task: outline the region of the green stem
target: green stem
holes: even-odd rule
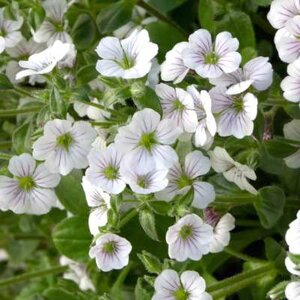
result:
[[[119,225],[119,230],[122,227],[138,214],[138,210],[134,208],[135,209],[133,209],[130,211],[120,220]]]
[[[0,160],[11,160],[9,159],[13,156],[12,155],[5,153],[0,153]]]
[[[271,264],[267,264],[254,270],[246,271],[242,273],[223,280],[208,286],[207,291],[215,299],[222,298],[231,295],[244,288],[254,283],[268,274],[275,271],[275,267]]]
[[[38,112],[41,108],[41,106],[34,106],[30,107],[17,109],[4,110],[0,110],[0,117],[6,117],[15,116],[19,114],[24,114]]]
[[[227,247],[224,249],[224,253],[225,252],[232,256],[240,259],[247,262],[256,262],[260,263],[265,262],[264,260],[253,257],[247,255],[234,250],[235,249],[229,248],[231,247]]]
[[[36,99],[39,101],[40,101],[42,100],[31,93],[33,92],[27,92],[27,91],[22,89],[18,87],[15,87],[14,89],[18,94],[28,97]]]
[[[137,4],[141,7],[145,9],[150,14],[167,23],[173,27],[182,34],[187,37],[188,35],[186,31],[175,23],[175,22],[165,15],[163,14],[158,10],[154,7],[150,5],[146,2],[142,0],[139,0]]]
[[[50,268],[38,271],[25,273],[20,275],[19,275],[9,278],[1,280],[0,281],[0,287],[6,286],[10,285],[29,280],[35,278],[37,278],[53,274],[56,274],[64,272],[69,267],[65,266],[56,266]]]
[[[131,263],[130,261],[129,264],[123,269],[118,277],[115,282],[111,290],[111,293],[114,298],[112,299],[122,299],[122,295],[121,293],[122,289],[122,285],[126,278],[129,272],[133,265],[132,261]]]

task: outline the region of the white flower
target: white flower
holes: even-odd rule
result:
[[[210,90],[210,94],[212,101],[212,107],[213,113],[217,114],[216,118],[217,124],[217,131],[219,135],[224,137],[232,135],[239,139],[252,134],[254,127],[253,121],[256,117],[257,113],[257,106],[258,102],[256,97],[253,94],[249,93],[237,95],[226,95],[226,88],[219,87],[215,87]]]
[[[37,166],[35,161],[32,156],[26,153],[19,156],[14,156],[10,159],[8,167],[9,172],[15,177],[13,178],[4,176],[0,176],[0,210],[10,210],[17,214],[23,214],[23,213],[39,215],[48,213],[52,207],[57,205],[58,200],[55,194],[54,189],[58,184],[60,180],[60,176],[57,174],[51,174],[47,169],[43,163]]]
[[[66,176],[72,169],[79,169],[86,168],[88,165],[87,155],[96,136],[95,130],[91,127],[89,123],[82,121],[72,123],[72,121],[55,119],[56,120],[48,121],[44,127],[44,135],[37,140],[33,145],[33,155],[36,159],[45,161],[45,164],[51,173],[59,173]]]
[[[253,186],[247,181],[248,178],[252,180],[256,180],[256,176],[255,172],[251,168],[246,165],[243,165],[233,160],[224,148],[219,147],[215,147],[213,151],[208,151],[211,159],[212,168],[218,173],[222,173],[225,178],[229,181],[235,183],[241,190],[245,190],[253,194],[257,194],[257,192]]]
[[[124,160],[121,166],[121,174],[123,179],[130,187],[133,192],[140,194],[149,194],[163,190],[168,184],[167,174],[169,169],[154,169],[149,171],[145,170],[137,170],[133,168],[129,163]]]
[[[211,83],[217,86],[227,87],[228,89],[225,93],[232,95],[239,94],[245,91],[252,85],[256,90],[261,91],[266,90],[272,83],[273,76],[273,72],[272,65],[268,62],[269,58],[265,57],[256,57],[245,64],[242,69],[240,68],[233,72],[232,73],[224,74],[217,78],[210,79],[210,83]]]
[[[115,144],[110,144],[108,147],[102,150],[96,149],[92,149],[88,155],[89,167],[86,171],[86,176],[89,182],[95,186],[99,187],[108,193],[117,194],[121,193],[125,189],[126,185],[120,173],[120,167],[123,156]]]
[[[300,120],[295,119],[288,123],[284,125],[283,130],[285,139],[293,140],[297,142],[300,142]],[[300,147],[296,152],[289,156],[284,159],[286,165],[290,168],[296,169],[300,167]]]
[[[190,300],[212,300],[212,298],[206,291],[205,293],[206,285],[205,281],[196,271],[185,271],[179,276],[177,272],[170,269],[166,269],[159,274],[154,283],[155,293],[152,300]]]
[[[33,34],[33,38],[36,42],[41,43],[47,43],[48,46],[53,45],[56,40],[59,40],[65,43],[72,43],[72,40],[70,36],[66,31],[66,23],[64,23],[64,15],[67,11],[68,7],[66,0],[47,0],[43,2],[43,7],[47,16],[37,31]]]
[[[29,57],[27,61],[22,60],[18,62],[21,68],[26,69],[21,71],[16,74],[16,81],[24,77],[34,75],[41,74],[45,74],[50,72],[54,69],[58,62],[62,60],[66,56],[70,49],[70,44],[66,43],[62,43],[61,41],[56,41],[53,45],[41,52],[34,54]]]
[[[192,96],[196,113],[197,113],[198,123],[195,134],[195,145],[203,147],[211,143],[216,132],[216,122],[211,110],[211,99],[209,93],[203,90],[199,93],[197,89],[193,86],[189,86],[187,89],[188,93]]]
[[[182,54],[183,50],[187,48],[189,44],[186,42],[180,42],[174,46],[172,50],[168,51],[166,54],[166,59],[161,66],[161,76],[162,80],[167,81],[172,81],[176,84],[181,82],[187,74],[189,72],[189,68],[184,65]]]
[[[134,30],[127,39],[120,40],[114,37],[106,37],[102,39],[96,49],[97,54],[103,59],[97,61],[96,69],[101,75],[111,77],[120,77],[126,79],[131,79],[144,77],[149,71],[151,67],[151,61],[156,55],[158,51],[158,48],[156,44],[150,42],[149,36],[147,31],[144,29],[140,31]]]
[[[291,259],[291,258],[287,256],[285,260],[285,264],[286,268],[289,272],[290,273],[297,276],[300,276],[300,271],[299,266],[294,263]]]
[[[230,239],[230,231],[232,231],[235,227],[235,219],[230,213],[226,213],[226,214],[222,216],[214,227],[213,232],[213,239],[210,245],[210,252],[213,253],[217,253],[223,251],[225,247],[229,245]]]
[[[16,46],[12,48],[8,48],[6,51],[9,55],[10,56],[15,59],[23,59],[41,51],[45,48],[43,44],[39,44],[35,42],[31,39],[27,41],[27,40],[23,38]],[[9,61],[6,67],[6,74],[10,80],[11,82],[16,83],[22,81],[20,80],[16,80],[15,77],[18,72],[22,70],[17,61],[13,60],[12,60],[10,61]],[[32,75],[29,79],[29,83],[33,85],[37,82],[40,83],[46,82],[45,81],[42,76],[38,75]]]
[[[176,122],[177,126],[181,127],[184,131],[190,133],[195,132],[198,123],[197,116],[196,112],[195,112],[193,99],[190,94],[182,89],[178,88],[173,88],[165,84],[161,83],[156,86],[155,89],[156,93],[160,99],[163,112],[164,118],[172,119]]]
[[[129,254],[132,249],[132,247],[129,241],[115,234],[107,233],[98,238],[96,241],[96,245],[92,246],[89,252],[89,256],[96,259],[96,263],[99,269],[104,272],[110,271],[114,269],[121,269],[128,264],[129,260]]]
[[[173,120],[169,119],[160,120],[160,114],[151,109],[147,108],[135,113],[129,125],[125,126],[119,128],[118,133],[115,138],[115,142],[119,150],[126,154],[125,155],[124,159],[129,161],[136,170],[152,170],[154,167],[158,169],[167,168],[173,165],[179,160],[176,152],[170,145],[174,143],[181,133],[182,131]]]
[[[300,211],[298,211],[297,214],[297,218],[289,224],[289,228],[286,233],[285,240],[289,247],[289,252],[293,254],[298,255],[300,254]]]
[[[5,49],[14,47],[20,42],[22,38],[22,34],[19,30],[21,27],[23,23],[23,18],[19,17],[16,21],[12,20],[6,20],[4,17],[4,11],[2,7],[0,10],[0,53],[4,51]]]
[[[288,21],[287,20],[286,26],[285,28],[280,30],[280,33],[278,32],[275,37],[275,43],[280,59],[284,62],[291,63],[299,57],[300,45],[299,39],[300,33],[300,16],[296,16]]]
[[[65,279],[70,280],[76,283],[82,291],[93,290],[91,291],[96,291],[96,290],[92,282],[87,273],[86,267],[82,264],[72,260],[64,256],[60,256],[60,264],[63,266],[68,266],[68,270],[64,272],[63,277]]]
[[[300,101],[300,58],[288,65],[287,72],[289,76],[286,77],[282,80],[281,85],[281,89],[284,91],[283,96],[289,101],[299,103]]]
[[[286,22],[295,16],[299,14],[300,14],[300,5],[298,1],[292,0],[275,0],[270,3],[272,4],[271,5],[270,10],[267,16],[268,19],[272,26],[277,29],[283,28],[286,24]]]
[[[82,184],[85,194],[88,205],[92,210],[89,215],[88,226],[89,224],[89,229],[92,235],[95,236],[99,233],[99,227],[106,226],[108,219],[107,213],[110,208],[110,198],[109,194],[105,193],[102,189],[93,185],[87,180],[86,176],[82,176]]]
[[[232,37],[232,35],[228,32],[222,32],[217,35],[214,43],[213,44],[211,35],[206,29],[200,29],[189,36],[189,47],[182,52],[183,56],[184,65],[189,68],[195,70],[197,74],[204,78],[215,78],[220,76],[224,73],[230,73],[234,71],[238,68],[241,61],[241,55],[235,51],[239,48],[239,43],[237,39]]]
[[[169,183],[165,190],[157,194],[157,198],[164,200],[172,200],[176,194],[183,195],[187,193],[192,187],[193,190],[193,199],[192,206],[203,209],[203,208],[207,207],[209,203],[213,202],[215,198],[215,193],[213,185],[209,183],[199,180],[199,177],[207,173],[211,167],[210,160],[202,154],[202,152],[196,150],[186,155],[184,168],[178,163],[174,166],[170,168],[168,175]]]
[[[81,118],[82,117],[86,115],[89,119],[94,120],[101,121],[103,120],[104,121],[111,116],[109,112],[99,108],[79,102],[75,102],[74,105],[74,109],[78,114]],[[98,99],[97,98],[93,98],[91,102],[96,104],[100,104]]]
[[[188,259],[195,260],[200,260],[203,255],[209,253],[209,247],[213,237],[213,230],[211,226],[204,223],[202,219],[198,216],[194,214],[190,214],[183,217],[177,221],[174,225],[169,227],[166,236],[166,240],[168,244],[168,251],[169,257],[178,261],[184,261]]]
[[[1,248],[0,249],[0,262],[7,261],[9,260],[9,255],[5,249]]]
[[[295,282],[290,282],[287,286],[285,290],[285,295],[287,299],[288,300],[300,300],[300,281],[293,281]]]

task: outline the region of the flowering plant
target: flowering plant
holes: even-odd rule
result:
[[[270,299],[300,300],[300,295],[300,105],[300,5],[298,0],[176,0],[12,0],[0,0],[0,300],[60,299],[89,300],[151,300]]]

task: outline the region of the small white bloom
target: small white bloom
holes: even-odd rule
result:
[[[86,171],[86,176],[89,182],[95,186],[99,187],[108,193],[117,194],[121,193],[125,189],[126,185],[120,173],[120,168],[123,157],[122,153],[118,149],[115,144],[110,144],[108,147],[102,150],[96,149],[92,149],[88,155],[89,167]]]
[[[205,293],[206,285],[205,281],[196,271],[185,271],[179,276],[177,272],[170,269],[166,269],[159,274],[154,283],[155,293],[151,300],[176,300],[180,299],[189,300],[212,300],[212,298],[206,291]]]
[[[209,93],[203,90],[200,92],[193,86],[189,86],[187,89],[188,92],[192,97],[194,101],[194,105],[196,113],[197,113],[198,123],[195,134],[195,145],[203,147],[210,144],[212,142],[213,138],[216,133],[216,122],[211,110],[211,99]]]
[[[287,299],[288,300],[300,300],[300,281],[293,281],[295,282],[290,282],[287,286],[285,290],[285,295]]]
[[[188,259],[195,260],[200,260],[203,255],[209,252],[210,243],[212,242],[213,234],[213,230],[211,226],[204,223],[202,219],[198,216],[194,214],[190,214],[183,217],[177,221],[174,225],[169,227],[166,236],[166,240],[168,244],[168,251],[169,257],[178,261],[184,261]]]
[[[193,99],[190,94],[182,89],[178,88],[173,88],[167,85],[162,83],[163,84],[158,84],[155,88],[156,93],[160,99],[163,112],[164,118],[172,119],[176,122],[177,126],[181,127],[184,131],[190,133],[195,132],[198,122],[196,113],[194,107],[194,103]]]
[[[297,142],[300,142],[300,120],[295,119],[288,123],[284,125],[283,129],[284,135],[285,138],[288,139],[293,140]],[[300,150],[299,148],[296,152],[289,156],[283,159],[285,160],[286,165],[290,168],[296,169],[300,167]]]
[[[23,19],[22,17],[18,17],[17,21],[11,20],[6,20],[4,17],[4,10],[2,7],[0,10],[0,53],[4,51],[5,49],[14,47],[20,42],[22,38],[22,34],[19,30],[21,27],[23,23]]]
[[[129,254],[132,249],[132,247],[129,241],[115,234],[107,233],[98,238],[96,241],[96,245],[92,246],[89,252],[89,256],[96,259],[96,263],[98,267],[101,271],[106,272],[110,271],[114,269],[121,269],[128,264],[129,260]]]
[[[154,169],[149,171],[145,170],[137,170],[133,168],[129,163],[124,160],[121,166],[121,174],[123,179],[130,187],[133,192],[140,194],[149,194],[163,190],[168,184],[167,174],[169,169]]]
[[[189,68],[184,65],[182,54],[183,50],[187,48],[189,44],[186,42],[180,42],[174,46],[172,50],[168,51],[166,54],[166,59],[161,66],[161,76],[162,80],[167,81],[173,81],[175,85],[176,84],[181,82],[187,74],[189,72]]]
[[[220,218],[220,219],[214,227],[213,232],[213,239],[210,245],[210,251],[211,253],[215,253],[222,252],[227,245],[228,247],[230,240],[230,231],[232,231],[235,227],[235,219],[230,213],[226,213],[225,215]]]
[[[0,248],[0,262],[7,261],[9,260],[9,255],[5,249]]]
[[[272,65],[268,62],[269,58],[265,57],[256,57],[245,64],[242,69],[240,68],[232,73],[224,74],[217,78],[210,79],[210,83],[211,83],[217,86],[223,86],[228,88],[226,94],[232,95],[239,94],[245,91],[252,85],[256,90],[261,91],[266,90],[272,83],[273,76],[273,72]]]
[[[297,214],[297,218],[289,224],[289,228],[286,233],[285,239],[289,247],[289,252],[296,255],[300,255],[300,211],[298,211]]]
[[[45,74],[50,72],[54,69],[58,62],[62,60],[66,56],[70,49],[70,44],[66,43],[62,43],[62,42],[58,40],[53,45],[41,52],[34,54],[29,57],[27,61],[22,60],[18,62],[21,68],[26,69],[21,71],[16,74],[16,81],[24,77],[34,75],[41,74]]]
[[[182,52],[183,56],[184,65],[189,68],[195,70],[197,74],[204,78],[216,78],[222,75],[222,73],[230,73],[234,71],[238,68],[241,61],[241,55],[235,51],[239,48],[239,43],[237,39],[232,37],[232,35],[228,32],[222,32],[217,35],[214,43],[213,44],[211,35],[206,29],[200,29],[189,36],[189,47]]]
[[[103,121],[110,117],[110,113],[108,111],[89,105],[79,102],[75,102],[74,105],[74,109],[80,117],[86,116],[90,119],[92,120]],[[98,99],[97,98],[93,98],[91,102],[96,104],[100,104]]]
[[[4,176],[0,176],[0,209],[5,211],[10,210],[17,214],[23,214],[23,213],[39,215],[48,213],[52,207],[57,205],[58,200],[55,194],[54,189],[58,184],[60,180],[60,176],[57,174],[51,174],[47,169],[43,163],[37,166],[35,161],[32,156],[26,153],[19,156],[14,156],[10,159],[8,167],[9,172],[15,177],[13,178]]]
[[[300,5],[298,1],[292,0],[275,0],[271,2],[271,5],[270,10],[267,16],[268,19],[272,26],[277,29],[283,28],[286,24],[286,22],[295,16],[300,14]]]
[[[68,7],[66,0],[47,0],[43,2],[43,7],[47,16],[37,31],[33,34],[33,38],[36,42],[41,43],[45,43],[49,46],[53,45],[56,40],[59,40],[65,43],[72,43],[72,40],[70,36],[66,31],[66,27],[67,23],[64,22],[64,15],[67,11]]]
[[[88,221],[90,233],[95,237],[99,232],[99,227],[106,226],[108,219],[107,213],[110,208],[110,198],[109,194],[105,193],[102,189],[93,185],[87,180],[86,176],[82,176],[82,184],[85,194],[88,205],[92,210],[89,215],[89,219]]]
[[[290,273],[297,276],[300,276],[300,270],[299,266],[294,263],[291,259],[291,258],[287,256],[285,260],[285,264],[286,268],[289,272]]]
[[[64,256],[60,256],[60,264],[63,266],[68,266],[68,270],[64,272],[63,277],[65,279],[70,280],[76,283],[82,291],[93,290],[91,291],[96,291],[96,290],[92,282],[87,273],[87,271],[85,265],[72,260]]]
[[[213,202],[215,198],[215,193],[213,185],[209,183],[201,181],[199,177],[209,172],[211,166],[209,158],[204,156],[201,151],[196,150],[186,155],[184,168],[183,169],[179,163],[170,168],[168,175],[169,183],[165,190],[157,194],[157,198],[168,201],[173,199],[175,195],[185,195],[192,187],[194,196],[192,206],[203,209],[203,208],[207,207],[209,203]]]
[[[280,30],[280,34],[279,32],[275,37],[275,39],[276,43],[275,43],[279,56],[282,61],[287,63],[291,63],[299,57],[300,45],[299,39],[300,33],[300,16],[296,16],[288,21],[287,20],[286,26],[285,28]]]
[[[136,170],[151,170],[155,167],[157,169],[168,168],[173,165],[179,160],[176,152],[170,145],[174,143],[181,133],[182,131],[173,120],[169,119],[160,120],[161,118],[159,114],[153,110],[147,108],[135,113],[129,125],[125,126],[119,128],[118,133],[115,138],[115,142],[119,150],[124,152],[125,156],[124,159],[130,161],[132,168],[136,168]]]
[[[284,91],[283,96],[289,101],[299,103],[300,101],[300,58],[288,65],[287,72],[289,76],[286,77],[282,80],[281,85],[281,89]]]
[[[44,127],[44,135],[37,140],[33,145],[33,155],[36,159],[45,161],[45,164],[51,173],[59,173],[66,176],[72,169],[82,169],[88,167],[87,153],[88,155],[92,143],[96,137],[96,131],[91,127],[89,123],[82,121],[72,123],[72,121],[55,119],[56,120],[48,121]]]
[[[246,179],[256,180],[256,176],[255,172],[251,168],[246,165],[243,165],[233,160],[224,148],[219,147],[215,147],[213,151],[208,151],[211,159],[212,168],[218,173],[222,173],[225,178],[229,181],[235,183],[241,190],[245,190],[253,194],[257,194],[256,190]]]
[[[239,139],[252,134],[254,127],[253,121],[255,120],[257,113],[257,109],[258,101],[256,97],[251,93],[242,94],[238,95],[226,95],[226,88],[219,87],[215,87],[210,90],[210,94],[212,101],[212,107],[213,113],[217,114],[216,118],[217,124],[217,131],[219,135],[224,137],[232,135]]]
[[[150,70],[151,66],[151,61],[156,55],[158,51],[158,46],[150,42],[148,31],[144,29],[140,31],[134,30],[127,39],[120,40],[114,37],[106,37],[102,39],[96,49],[97,54],[103,59],[97,61],[96,69],[101,75],[111,77],[120,77],[126,79],[131,79],[144,77]]]

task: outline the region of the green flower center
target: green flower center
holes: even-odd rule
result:
[[[233,100],[233,108],[238,112],[242,112],[244,109],[244,104],[243,97],[240,95],[236,96],[232,96]]]
[[[32,177],[26,176],[28,177],[22,177],[18,178],[19,182],[19,186],[22,190],[29,191],[33,189],[35,187],[35,183]]]
[[[181,229],[180,228],[179,235],[183,240],[187,240],[193,233],[193,227],[190,225],[184,225]]]
[[[117,168],[111,165],[110,165],[104,169],[103,172],[102,172],[105,177],[110,180],[113,180],[118,178],[118,175],[119,173]]]
[[[184,174],[182,174],[181,177],[178,178],[177,183],[178,188],[181,189],[187,186],[191,186],[193,182],[193,181],[188,175]]]
[[[146,180],[145,176],[141,176],[137,178],[137,183],[140,187],[145,188],[148,186],[147,180]]]
[[[56,32],[63,32],[64,30],[64,24],[60,22],[56,22],[58,23],[51,23],[54,25],[55,31]]]
[[[176,110],[183,111],[185,109],[185,105],[181,102],[180,101],[179,99],[175,99],[174,103],[173,104],[174,109]]]
[[[139,146],[143,147],[144,148],[149,151],[150,151],[153,145],[156,144],[155,133],[153,132],[144,134],[141,136]]]
[[[215,52],[210,52],[212,53],[208,53],[205,57],[204,59],[205,63],[206,64],[210,64],[214,65],[218,63],[219,58],[216,54]]]
[[[6,32],[4,28],[0,28],[0,35],[1,37],[5,37],[6,36]]]
[[[178,300],[187,300],[189,295],[188,294],[181,286],[174,294],[175,299]]]
[[[69,150],[70,147],[73,142],[73,140],[72,136],[68,133],[61,135],[57,137],[56,142],[57,140],[57,145],[58,145],[66,150]]]
[[[116,249],[116,243],[113,241],[109,241],[111,242],[108,242],[104,244],[102,249],[105,253],[110,254],[114,253]]]

